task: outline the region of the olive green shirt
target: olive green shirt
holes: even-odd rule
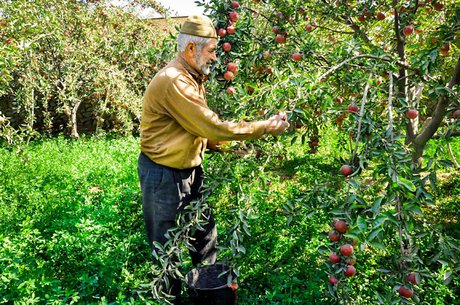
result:
[[[208,108],[203,83],[203,77],[182,58],[178,56],[156,74],[146,90],[143,100],[143,107],[140,127],[141,137],[141,151],[155,163],[178,169],[192,168],[202,163],[208,139],[215,141],[234,140],[242,140],[260,137],[264,132],[266,123],[262,121],[256,122],[239,122],[221,121],[216,113]]]

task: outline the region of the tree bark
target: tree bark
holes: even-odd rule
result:
[[[421,133],[416,136],[412,142],[414,146],[414,151],[412,157],[413,162],[419,165],[421,165],[424,149],[428,141],[433,137],[440,126],[445,116],[447,109],[452,102],[449,98],[447,94],[443,94],[438,98],[438,102],[435,109],[431,120],[422,131]],[[460,58],[459,58],[456,65],[453,76],[447,85],[447,89],[451,89],[456,85],[460,84]]]

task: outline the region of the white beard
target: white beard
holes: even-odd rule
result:
[[[202,63],[201,58],[199,55],[197,56],[196,57],[196,61],[197,65],[201,71],[204,75],[209,75],[210,73],[211,68],[211,64],[207,63]]]
[[[209,75],[210,73],[210,65],[208,64],[204,64],[206,65],[201,65],[200,68],[204,75]]]

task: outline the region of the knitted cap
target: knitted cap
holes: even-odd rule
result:
[[[213,38],[217,38],[216,30],[212,22],[208,17],[201,15],[192,15],[187,18],[185,22],[181,25],[180,33],[187,34],[195,36]]]

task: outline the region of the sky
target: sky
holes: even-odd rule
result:
[[[177,16],[188,16],[194,14],[203,14],[203,7],[196,6],[195,0],[156,0],[166,8],[170,8],[170,13],[172,17]],[[162,17],[153,10],[144,10],[139,12],[139,15],[143,18],[151,18]],[[111,4],[122,6],[126,5],[126,0],[110,0]]]
[[[156,0],[160,3],[167,8],[170,8],[172,12],[171,11],[172,16],[188,16],[194,14],[203,14],[203,7],[199,7],[195,4],[195,0]]]

